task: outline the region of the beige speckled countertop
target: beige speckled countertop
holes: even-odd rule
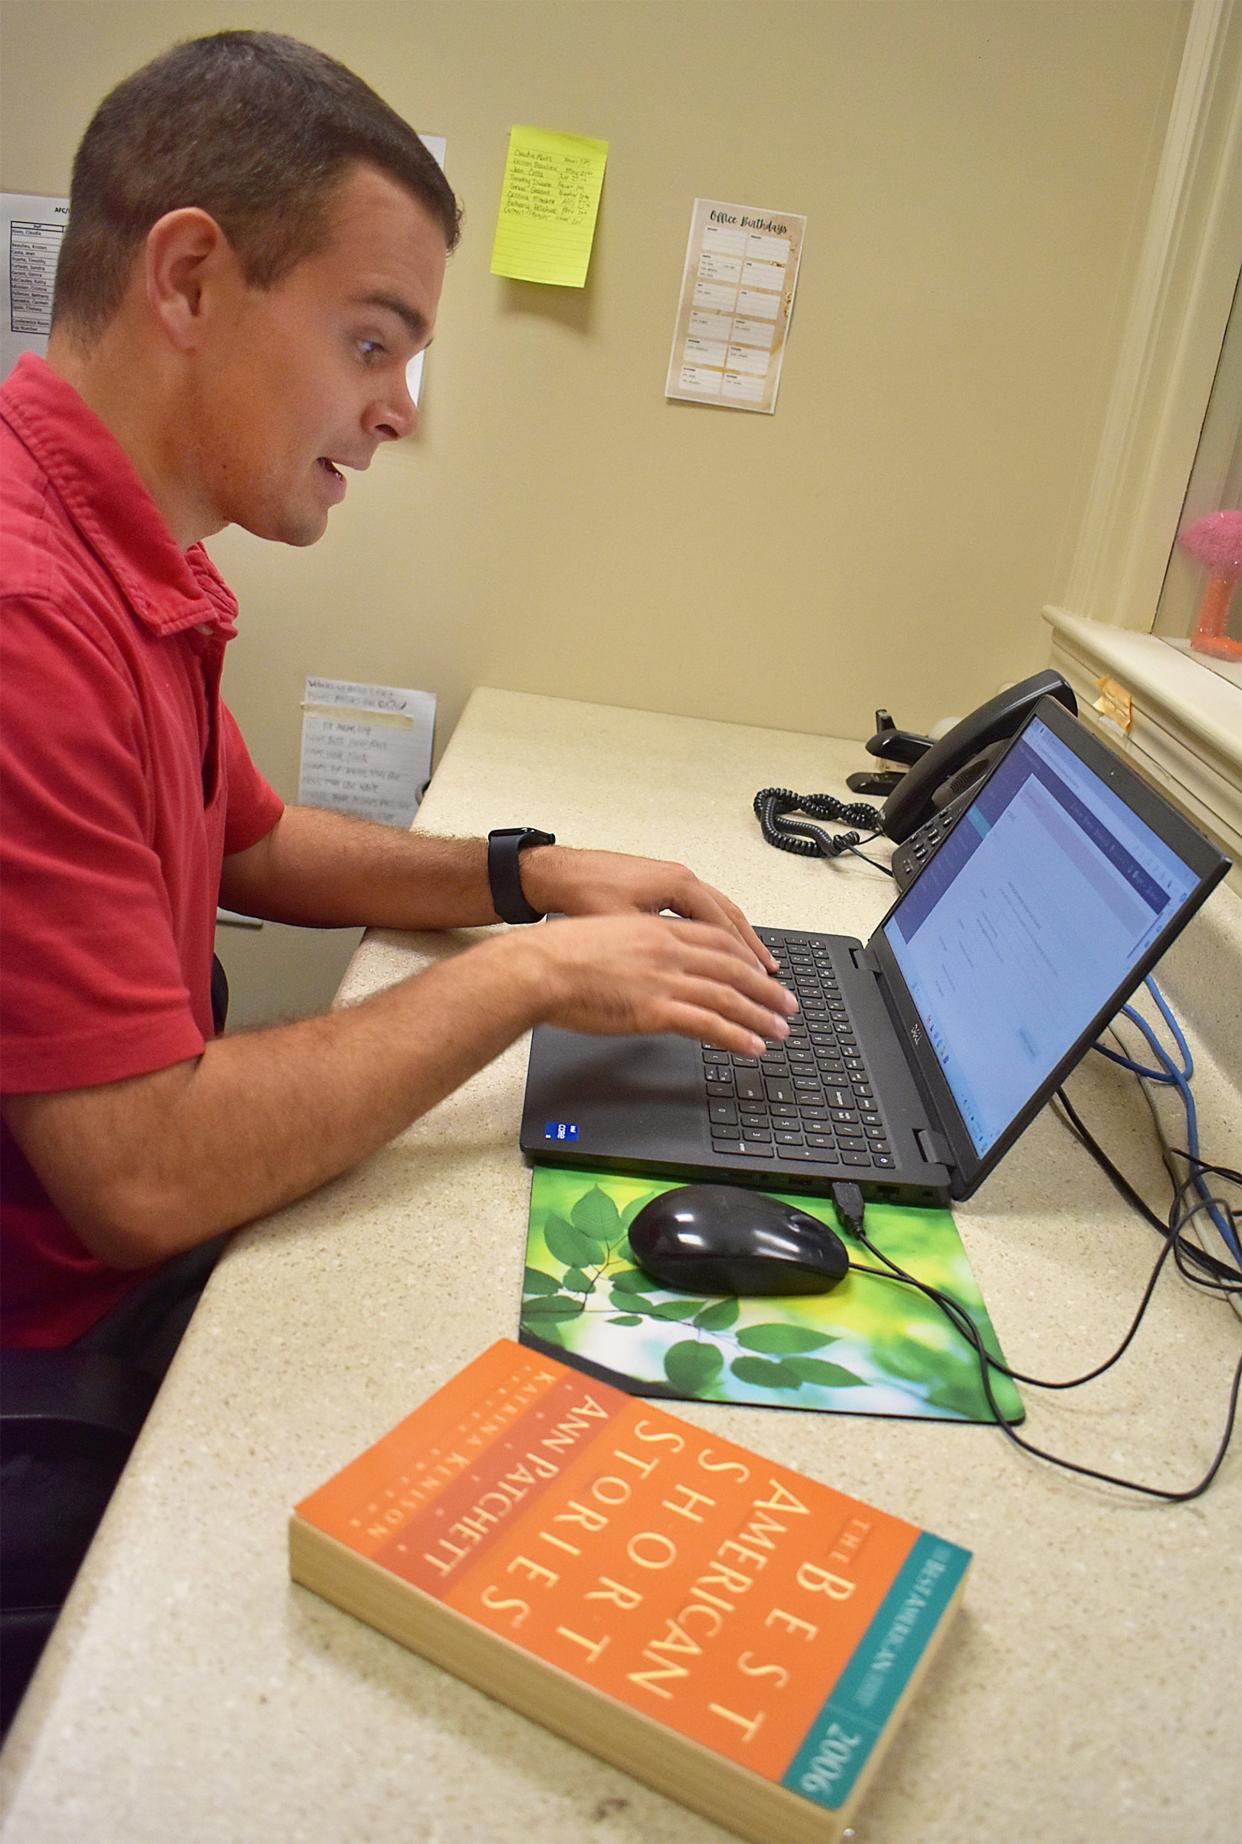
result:
[[[515,1332],[529,1181],[515,1146],[526,1050],[520,1043],[366,1166],[237,1239],[212,1279],[0,1761],[0,1838],[25,1843],[401,1839],[406,1844],[708,1844],[725,1834],[288,1584],[284,1528],[290,1506],[439,1385],[486,1343]],[[879,1844],[1172,1844],[1236,1844],[1242,1807],[1242,1757],[1236,1743],[1242,1603],[1242,1438],[1204,1499],[1169,1508],[1071,1478],[1018,1455],[990,1428],[684,1405],[685,1415],[970,1546],[977,1553],[964,1612],[865,1803],[856,1835]],[[855,861],[811,864],[770,850],[749,817],[759,785],[835,790],[863,754],[857,745],[496,692],[475,694],[425,801],[419,824],[460,834],[525,820],[575,842],[684,858],[765,922],[867,934],[888,901],[889,881]],[[1159,1246],[1048,1110],[957,1218],[1003,1345],[1017,1367],[1052,1377],[1076,1374],[1114,1349]],[[1199,1478],[1219,1439],[1242,1327],[1230,1308],[1165,1279],[1130,1356],[1091,1388],[1059,1398],[1028,1393],[1028,1435],[1071,1457],[1174,1486]],[[1228,1164],[1242,1162],[1242,901],[1221,888],[1167,959],[1161,976],[1192,1034],[1204,1145]],[[1130,1077],[1093,1057],[1070,1084],[1084,1114],[1153,1200],[1165,1195],[1146,1108]],[[460,948],[466,938],[376,936],[363,943],[342,990],[349,1001]]]

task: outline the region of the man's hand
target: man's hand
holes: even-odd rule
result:
[[[739,908],[719,891],[701,881],[684,865],[601,851],[576,850],[555,846],[533,846],[521,854],[520,879],[528,901],[538,910],[574,916],[619,915],[629,913],[656,915],[664,911],[726,930],[748,950],[768,972],[774,973],[778,964],[756,934]]]
[[[554,921],[537,930],[509,935],[503,945],[536,978],[532,1006],[540,1021],[594,1034],[677,1033],[744,1055],[761,1056],[767,1039],[784,1039],[798,1002],[784,987],[761,971],[736,931],[710,924],[661,916],[615,915]]]

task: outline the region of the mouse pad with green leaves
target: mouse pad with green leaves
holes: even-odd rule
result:
[[[627,1229],[643,1205],[674,1186],[645,1178],[537,1167],[534,1172],[519,1338],[634,1394],[869,1415],[979,1422],[996,1420],[982,1388],[977,1354],[932,1301],[907,1284],[853,1271],[827,1294],[755,1298],[713,1297],[670,1290],[649,1278],[634,1264]],[[947,1211],[870,1204],[866,1214],[866,1235],[898,1266],[956,1299],[970,1316],[988,1350],[1004,1361],[953,1219]],[[1024,1411],[1014,1383],[993,1370],[992,1391],[1006,1421],[1021,1421]],[[771,1192],[837,1230],[836,1215],[828,1199]],[[875,1267],[865,1248],[845,1238],[852,1262]]]

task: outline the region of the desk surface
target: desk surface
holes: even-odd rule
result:
[[[197,1313],[0,1761],[0,1835],[11,1840],[372,1840],[387,1835],[433,1844],[707,1844],[726,1835],[289,1584],[284,1533],[289,1506],[412,1408],[485,1344],[516,1329],[529,1180],[515,1148],[526,1048],[520,1043],[365,1166],[233,1241]],[[1015,1453],[993,1429],[685,1404],[685,1416],[957,1540],[977,1552],[964,1612],[864,1807],[858,1835],[892,1844],[950,1844],[991,1835],[1023,1844],[1235,1844],[1242,1766],[1236,1743],[1242,1441],[1203,1500],[1168,1508],[1073,1479]],[[889,899],[889,880],[859,862],[809,863],[770,850],[749,818],[757,786],[840,789],[859,746],[492,691],[473,697],[426,799],[419,824],[464,835],[517,819],[549,827],[565,841],[685,858],[763,922],[867,933]],[[1158,1245],[1048,1111],[957,1218],[1006,1352],[1019,1369],[1054,1378],[1079,1374],[1114,1348],[1129,1320]],[[1242,1328],[1230,1309],[1165,1280],[1132,1355],[1086,1391],[1029,1400],[1029,1435],[1067,1456],[1175,1487],[1198,1479],[1216,1447]],[[1165,978],[1196,1034],[1203,1141],[1239,1164],[1241,1111],[1220,1069],[1236,1068],[1242,986],[1242,903],[1222,889],[1171,956]],[[1164,1195],[1145,1105],[1128,1077],[1094,1057],[1073,1084],[1082,1110],[1153,1199]],[[363,943],[341,994],[356,999],[464,946],[467,937],[378,935]]]

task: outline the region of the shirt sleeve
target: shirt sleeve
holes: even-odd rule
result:
[[[248,849],[268,835],[283,814],[284,803],[259,772],[250,755],[239,727],[229,710],[220,703],[221,734],[227,775],[227,807],[224,838],[224,853],[228,855]]]
[[[0,613],[0,952],[4,974],[0,1026],[0,1081],[8,1093],[54,1092],[147,1073],[200,1054],[210,1025],[195,1002],[187,974],[204,960],[208,988],[215,898],[210,895],[190,941],[184,918],[192,906],[171,896],[168,871],[154,845],[157,798],[151,780],[140,700],[119,656],[53,602],[9,596]],[[243,773],[239,824],[252,823],[256,800]]]

